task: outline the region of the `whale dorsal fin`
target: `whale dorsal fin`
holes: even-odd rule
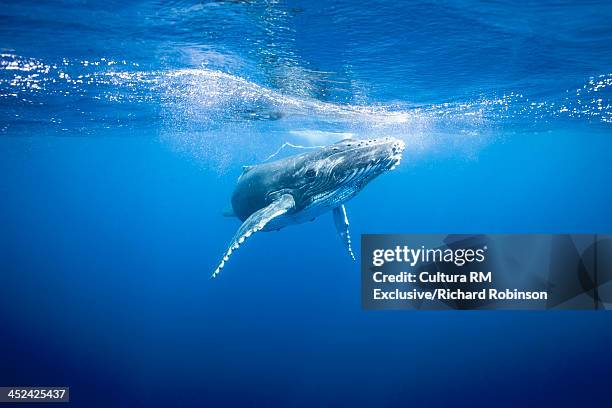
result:
[[[346,247],[351,258],[355,261],[355,257],[352,248],[351,239],[349,231],[349,223],[347,215],[345,205],[340,206],[335,208],[332,213],[334,221],[335,226],[338,233],[343,242]]]
[[[293,196],[289,194],[284,194],[267,206],[253,213],[245,220],[236,233],[233,238],[221,261],[211,277],[214,278],[218,275],[234,251],[238,249],[243,242],[254,233],[263,229],[271,220],[284,214],[296,205]]]

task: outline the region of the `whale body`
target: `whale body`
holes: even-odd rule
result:
[[[287,226],[310,221],[326,212],[332,212],[335,226],[351,257],[355,259],[351,246],[348,218],[344,204],[362,190],[365,185],[384,172],[392,170],[400,163],[405,145],[401,140],[389,137],[378,139],[360,140],[346,139],[317,150],[254,166],[245,166],[238,180],[231,199],[233,214],[243,222],[231,241],[212,277],[216,277],[234,252],[255,232],[279,230]]]

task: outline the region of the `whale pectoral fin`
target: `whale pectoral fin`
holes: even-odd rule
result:
[[[234,236],[219,265],[210,277],[214,278],[218,275],[233,252],[249,237],[256,232],[262,229],[273,219],[284,214],[296,205],[294,199],[290,194],[285,194],[273,202],[269,205],[251,214],[242,224]]]
[[[349,223],[347,215],[345,205],[340,206],[335,208],[332,213],[334,221],[337,231],[339,235],[346,247],[351,258],[355,261],[355,257],[352,248],[351,239],[349,231]]]

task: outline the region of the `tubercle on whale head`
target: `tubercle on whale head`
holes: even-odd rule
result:
[[[391,137],[359,140],[347,139],[330,146],[332,152],[332,156],[338,156],[342,155],[346,157],[348,164],[355,168],[364,168],[377,174],[386,170],[393,170],[400,164],[405,145],[403,140]]]
[[[405,143],[403,140],[399,139],[395,139],[395,140],[392,145],[392,149],[393,155],[391,158],[392,164],[389,170],[394,170],[401,162],[403,152],[405,148]]]

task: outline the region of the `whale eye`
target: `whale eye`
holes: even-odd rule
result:
[[[314,169],[308,169],[305,174],[305,175],[307,178],[311,178],[315,177],[316,173]]]

